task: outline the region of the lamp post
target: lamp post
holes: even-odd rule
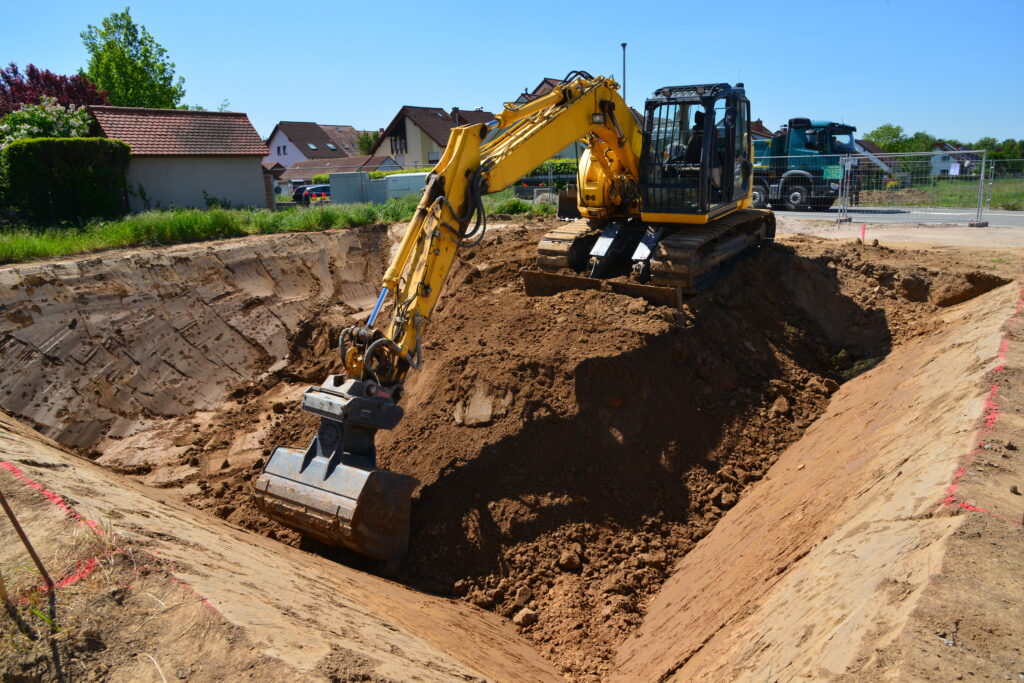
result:
[[[621,43],[622,53],[622,79],[623,83],[622,87],[623,99],[626,100],[626,51],[627,45],[626,41]]]

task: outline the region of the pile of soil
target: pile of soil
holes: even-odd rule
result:
[[[823,411],[840,382],[875,365],[897,342],[933,327],[935,311],[1005,282],[967,268],[938,252],[906,252],[806,238],[767,247],[736,265],[710,291],[692,298],[681,311],[605,291],[567,291],[547,297],[526,297],[518,271],[532,265],[536,242],[548,225],[522,226],[496,231],[480,248],[462,253],[426,334],[424,369],[411,375],[403,404],[407,416],[394,432],[378,434],[379,464],[421,480],[414,502],[410,557],[402,579],[424,589],[452,594],[513,619],[539,648],[575,679],[597,678],[606,673],[616,645],[640,623],[647,604],[677,560],[689,550]],[[275,445],[306,446],[319,421],[297,408],[302,389],[341,369],[335,348],[338,330],[353,322],[347,310],[326,307],[316,311],[291,339],[292,353],[286,368],[240,387],[221,411],[184,418],[173,433],[188,473],[174,483],[192,503],[234,523],[296,545],[299,536],[260,517],[251,500],[252,482]]]

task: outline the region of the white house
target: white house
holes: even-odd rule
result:
[[[281,121],[274,128],[267,140],[268,152],[263,161],[267,163],[279,163],[288,168],[296,162],[317,159],[341,158],[359,155],[357,144],[360,131],[349,125],[324,125],[308,122]]]
[[[975,171],[981,160],[979,155],[965,151],[959,147],[943,142],[938,142],[933,150],[937,153],[931,156],[931,175],[935,176],[960,175],[966,175]]]
[[[156,208],[183,207],[204,208],[214,201],[236,207],[267,207],[268,199],[261,160],[268,150],[244,113],[100,106],[90,106],[89,110],[96,120],[103,136],[127,143],[131,149],[128,177],[130,209],[135,212]]]

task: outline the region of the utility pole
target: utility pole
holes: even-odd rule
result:
[[[626,41],[621,43],[622,53],[622,91],[623,99],[626,100],[626,51],[627,45]]]

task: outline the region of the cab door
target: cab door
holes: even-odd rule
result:
[[[747,197],[750,191],[752,171],[751,146],[749,130],[749,101],[734,92],[715,101],[713,138],[710,147],[709,182],[709,213],[715,213]]]

